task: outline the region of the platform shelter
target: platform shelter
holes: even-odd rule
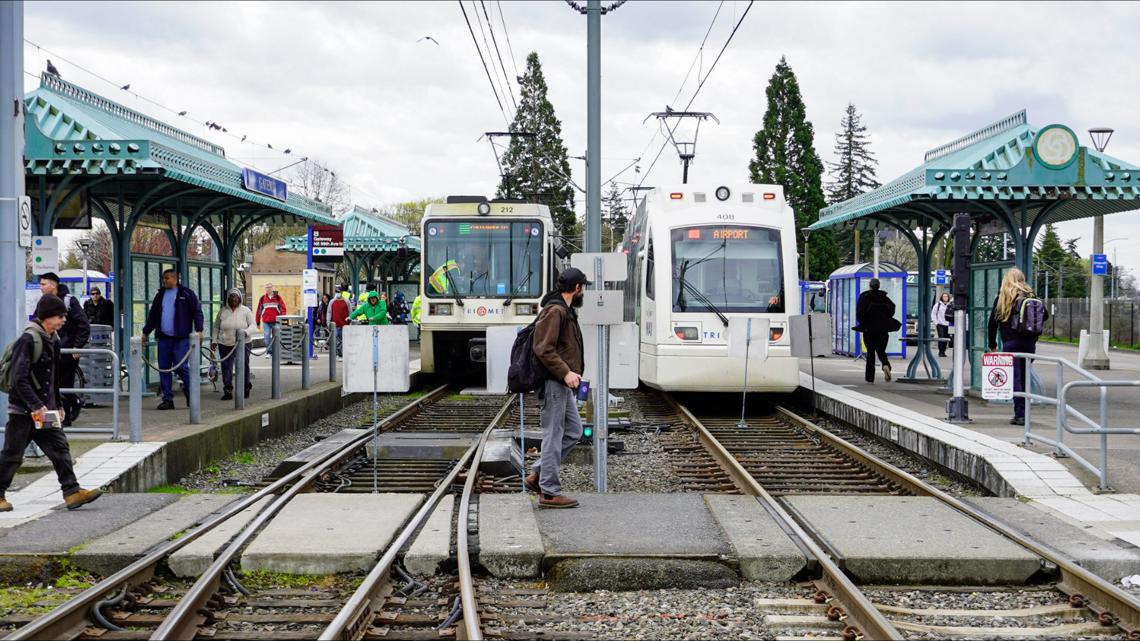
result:
[[[370,285],[376,282],[383,282],[382,289],[388,291],[395,287],[403,291],[410,301],[418,292],[420,256],[422,247],[421,238],[411,232],[405,225],[374,210],[368,210],[358,206],[344,218],[345,261],[349,271],[353,291],[358,291],[363,274],[363,282]]]
[[[159,275],[165,267],[178,266],[183,283],[198,291],[209,325],[215,305],[222,304],[224,291],[234,283],[233,253],[242,234],[257,224],[338,224],[327,206],[288,190],[281,181],[274,190],[251,190],[241,167],[229,160],[222,147],[122,105],[46,72],[39,87],[25,96],[26,188],[33,201],[34,232],[50,236],[70,216],[91,216],[105,220],[112,236],[114,285],[108,293],[121,317],[116,339],[120,352],[145,320],[147,306],[159,286]],[[131,253],[131,237],[141,225],[164,230],[173,249],[172,256],[139,256]],[[199,229],[208,234],[214,245],[216,260],[186,261],[191,240]]]
[[[1140,168],[1081,145],[1079,135],[1061,123],[1039,127],[1029,123],[1024,110],[927,152],[923,163],[879,188],[825,208],[810,229],[838,228],[872,230],[896,230],[911,243],[917,253],[920,274],[930,274],[933,249],[949,232],[955,213],[968,213],[974,222],[969,321],[969,346],[974,372],[980,372],[977,362],[984,349],[987,316],[1005,268],[1018,266],[1032,279],[1031,256],[1035,240],[1046,224],[1140,209]],[[930,328],[930,289],[920,288],[918,306],[919,349],[907,368],[907,378],[915,379],[924,360],[933,379],[943,376],[924,330]],[[990,256],[978,249],[996,239],[1001,248]],[[981,385],[975,373],[974,387]]]

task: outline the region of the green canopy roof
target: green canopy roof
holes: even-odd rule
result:
[[[909,228],[946,226],[954,213],[969,213],[984,221],[990,218],[1012,221],[1018,228],[1039,227],[1043,224],[1132,210],[1140,207],[1140,168],[1080,145],[1074,131],[1060,124],[1039,128],[1029,124],[1024,110],[926,153],[924,163],[879,188],[821,210],[812,230],[844,225],[865,228],[880,226],[886,219]],[[1048,130],[1043,150],[1038,148],[1038,138]]]
[[[421,250],[421,239],[413,234],[402,224],[374,210],[368,210],[355,205],[353,210],[342,219],[346,252],[370,253],[374,252],[378,253],[395,251],[404,247],[416,253]],[[286,238],[284,243],[278,246],[279,250],[298,252],[308,251],[307,236],[295,236]]]

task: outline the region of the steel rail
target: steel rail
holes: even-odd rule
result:
[[[144,556],[50,611],[9,634],[5,639],[62,639],[75,637],[89,625],[88,612],[93,605],[126,587],[130,588],[143,584],[154,577],[156,568],[166,558],[251,506],[296,482],[333,458],[340,458],[338,454],[358,448],[370,439],[372,435],[363,435],[346,444],[340,451],[334,451],[307,463],[260,490],[234,502],[181,537],[163,543]],[[413,401],[379,423],[381,428],[417,412],[421,406],[437,399],[445,393],[448,386],[444,385]]]
[[[364,636],[372,620],[384,604],[389,573],[402,548],[428,518],[464,468],[468,470],[458,521],[457,554],[459,559],[461,592],[469,590],[473,601],[473,587],[466,547],[467,540],[466,511],[469,494],[473,486],[487,438],[513,405],[513,395],[505,401],[504,405],[486,427],[477,443],[469,448],[425,503],[412,518],[385,552],[341,610],[318,638],[322,640],[355,641]],[[463,601],[465,614],[467,601]],[[466,580],[463,574],[466,566]]]
[[[877,471],[914,492],[918,496],[928,496],[934,498],[1000,535],[1011,540],[1056,566],[1062,574],[1058,589],[1070,596],[1077,594],[1084,597],[1090,609],[1098,614],[1107,612],[1119,619],[1119,625],[1129,633],[1140,629],[1140,600],[1084,568],[1062,553],[1033,539],[995,519],[983,511],[950,495],[901,469],[849,443],[840,437],[815,425],[784,407],[777,406],[777,410],[781,415],[873,468]]]
[[[699,439],[742,492],[755,497],[781,528],[794,533],[797,544],[807,548],[815,558],[821,571],[821,582],[828,587],[837,600],[847,607],[847,614],[857,629],[857,637],[881,640],[900,640],[905,638],[846,575],[838,565],[795,519],[784,508],[736,459],[705,427],[697,417],[670,396],[665,396],[688,423],[696,429]]]

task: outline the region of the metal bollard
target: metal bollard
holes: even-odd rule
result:
[[[279,325],[275,323],[272,327],[271,332],[272,353],[271,358],[271,398],[275,400],[282,398],[281,389],[280,371],[281,365],[281,342],[280,329]]]
[[[189,375],[188,379],[189,385],[189,424],[197,424],[201,422],[200,392],[201,376],[201,335],[197,333],[192,333],[189,339]]]
[[[302,380],[301,384],[302,390],[308,390],[310,387],[310,359],[311,337],[309,330],[308,323],[302,320],[301,354]]]
[[[237,331],[235,350],[231,355],[233,362],[233,368],[234,374],[233,378],[235,390],[234,393],[234,407],[239,410],[244,409],[246,404],[245,391],[248,384],[248,374],[246,370],[246,364],[247,336],[245,331]]]
[[[143,380],[142,345],[141,337],[131,337],[129,341],[128,364],[129,392],[129,420],[130,442],[137,443],[142,441],[142,395],[144,384]]]
[[[337,353],[338,341],[337,339],[338,329],[333,325],[330,329],[328,343],[328,350],[329,356],[328,360],[329,364],[329,382],[336,382]]]

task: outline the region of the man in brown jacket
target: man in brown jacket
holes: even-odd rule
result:
[[[558,277],[557,289],[544,297],[533,335],[533,350],[551,376],[540,390],[539,404],[543,439],[540,458],[526,479],[527,487],[540,495],[539,506],[545,508],[572,508],[578,506],[578,501],[562,495],[559,474],[561,464],[567,454],[581,437],[583,429],[577,406],[577,394],[584,369],[583,338],[577,319],[577,308],[582,306],[585,287],[590,284],[583,272],[576,268],[567,268]]]

